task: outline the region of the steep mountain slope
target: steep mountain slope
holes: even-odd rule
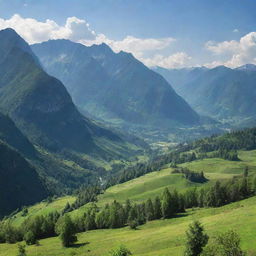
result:
[[[0,108],[12,118],[20,129],[25,133],[32,142],[56,152],[65,149],[83,153],[101,155],[109,155],[100,144],[101,137],[105,144],[115,144],[119,147],[123,147],[123,152],[129,151],[120,137],[110,131],[99,126],[83,116],[78,112],[64,86],[60,81],[44,72],[33,55],[28,50],[24,51],[28,46],[23,39],[18,36],[13,30],[9,29],[0,32],[0,49],[8,48],[5,51],[1,49],[0,74]],[[15,44],[12,42],[15,37]],[[5,42],[9,40],[10,44]]]
[[[180,94],[200,113],[205,115],[209,115],[216,118],[225,119],[238,119],[243,120],[252,118],[256,118],[256,74],[254,65],[246,65],[236,69],[232,69],[222,66],[217,67],[209,70],[205,69],[201,70],[196,76],[192,76],[195,74],[195,69],[191,69],[185,76],[183,70],[176,70],[175,72],[182,78],[182,82],[177,82],[175,87]],[[169,80],[174,79],[175,81],[174,71],[170,70],[168,74]],[[160,72],[162,74],[167,77],[167,76]]]
[[[14,122],[7,116],[6,116],[0,112],[0,140],[1,140],[7,144],[14,148],[26,157],[31,158],[35,157],[36,153],[36,151],[32,144],[30,142],[21,132],[16,126]]]
[[[100,175],[104,175],[105,170],[119,163],[125,164],[132,159],[136,160],[135,156],[141,153],[145,154],[141,143],[113,132],[101,126],[80,114],[67,91],[61,82],[55,78],[50,76],[42,69],[38,60],[32,52],[26,42],[11,29],[7,29],[0,32],[0,110],[15,122],[8,120],[0,129],[0,138],[22,153],[36,169],[43,178],[48,188],[53,193],[62,193],[86,183],[90,179],[95,179]],[[23,138],[14,136],[14,122],[20,131],[19,135],[24,134]],[[5,120],[7,116],[1,116],[0,121]],[[32,152],[24,152],[27,150]]]
[[[195,124],[200,120],[198,116],[182,98],[176,94],[169,84],[161,76],[149,69],[136,59],[130,54],[123,52],[116,54],[105,44],[95,45],[88,47],[65,40],[55,40],[32,46],[33,51],[39,58],[46,71],[60,79],[65,85],[71,94],[75,102],[83,111],[88,112],[93,116],[112,122],[125,122],[129,124],[152,125],[159,125],[159,121],[171,124],[177,123],[186,124]]]
[[[43,199],[47,196],[48,193],[34,168],[17,152],[8,146],[0,140],[0,195],[0,217],[22,206],[26,205],[30,205]]]
[[[188,83],[188,82],[193,80],[197,78],[209,69],[202,67],[189,68],[175,69],[168,69],[160,67],[153,67],[152,69],[156,72],[162,75],[172,86],[178,94],[182,95],[184,94],[183,90],[184,86],[183,85]]]

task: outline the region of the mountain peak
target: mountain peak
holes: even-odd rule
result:
[[[246,64],[241,66],[235,69],[237,70],[241,70],[246,71],[244,70],[249,71],[256,71],[256,65],[252,64]]]
[[[8,55],[14,48],[18,48],[25,52],[30,54],[33,58],[37,64],[39,63],[37,58],[34,54],[30,48],[28,44],[14,29],[10,28],[7,28],[3,30],[0,30],[0,59],[4,59],[4,57]]]

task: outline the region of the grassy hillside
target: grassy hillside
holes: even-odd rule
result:
[[[173,169],[168,167],[163,169],[160,171],[150,173],[133,180],[120,184],[114,186],[106,190],[104,194],[100,196],[98,204],[101,205],[114,200],[124,201],[128,198],[134,201],[144,201],[148,198],[153,196],[160,195],[165,187],[172,189],[176,189],[179,191],[183,191],[191,187],[203,186],[220,179],[226,179],[231,178],[235,175],[242,174],[246,166],[248,166],[250,172],[256,171],[256,149],[251,151],[239,151],[239,157],[241,161],[231,161],[218,158],[209,158],[181,164],[178,166],[186,167],[197,172],[204,171],[205,175],[209,182],[205,184],[193,183],[185,179],[182,174],[176,174],[172,173]]]
[[[29,256],[44,256],[46,255],[57,256],[61,255],[65,256],[74,255],[91,255],[98,256],[107,255],[112,248],[120,244],[125,244],[136,256],[177,256],[182,255],[184,248],[185,232],[192,220],[199,219],[204,224],[206,231],[211,237],[219,232],[231,229],[235,229],[241,237],[241,245],[244,250],[256,250],[256,245],[254,241],[256,234],[256,223],[254,217],[256,213],[256,197],[248,199],[215,209],[214,208],[195,210],[189,210],[185,216],[181,216],[173,219],[153,221],[139,227],[139,230],[132,230],[126,228],[107,230],[99,230],[82,233],[78,235],[78,242],[74,247],[66,249],[63,248],[58,237],[46,239],[40,241],[40,246],[27,246],[27,252]],[[17,245],[0,244],[0,256],[13,256],[17,254]]]
[[[179,165],[185,167],[187,167],[194,171],[204,171],[205,175],[209,182],[201,184],[202,183],[194,183],[187,180],[181,175],[183,174],[172,173],[173,169],[168,167],[164,168],[159,171],[150,173],[127,182],[113,186],[106,190],[104,194],[100,195],[98,198],[97,206],[102,206],[115,200],[123,202],[128,198],[132,201],[137,202],[146,201],[146,199],[155,197],[157,195],[161,195],[162,191],[167,187],[171,190],[176,189],[180,192],[185,191],[189,188],[203,186],[207,186],[217,180],[233,178],[233,176],[242,174],[247,165],[250,173],[256,171],[256,150],[251,151],[239,151],[239,157],[242,161],[230,161],[218,158],[211,158],[199,160]],[[67,202],[71,203],[75,201],[75,197],[61,197],[49,204],[46,202],[40,203],[28,208],[28,213],[26,217],[22,217],[20,212],[11,219],[16,224],[20,224],[24,219],[34,215],[35,214],[44,214],[54,210],[61,211],[65,206]],[[86,205],[70,213],[74,217],[83,214],[86,207]]]

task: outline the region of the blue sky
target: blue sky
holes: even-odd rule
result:
[[[250,0],[0,0],[0,29],[10,24],[31,43],[43,40],[48,37],[43,35],[36,39],[30,39],[35,37],[28,35],[29,31],[25,32],[28,21],[24,22],[24,32],[19,28],[10,19],[17,13],[22,19],[31,18],[44,24],[47,19],[54,21],[60,27],[65,26],[68,17],[75,17],[80,20],[84,20],[90,24],[85,29],[92,31],[97,39],[96,43],[103,41],[110,44],[113,49],[130,51],[147,65],[158,65],[168,67],[178,67],[209,64],[213,66],[223,64],[229,66],[237,66],[246,62],[256,62],[256,51],[254,47],[256,26],[256,0]],[[88,44],[86,37],[84,41],[78,35],[71,37],[67,31],[63,37]],[[76,33],[81,33],[85,36],[90,34],[84,32],[82,26],[76,29]],[[35,29],[40,31],[40,24],[35,24]],[[54,35],[58,39],[61,35],[58,31],[58,36]],[[146,39],[154,39],[156,41],[151,41]],[[156,40],[163,40],[158,42]]]

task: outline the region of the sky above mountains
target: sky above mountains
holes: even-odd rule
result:
[[[225,65],[231,67],[236,67],[248,63],[256,63],[256,0],[138,0],[36,0],[0,0],[0,30],[11,26],[25,39],[31,44],[53,39],[64,38],[87,45],[106,43],[116,52],[121,50],[129,52],[149,66],[159,66],[167,68],[176,68],[205,65],[211,67],[219,65]]]

